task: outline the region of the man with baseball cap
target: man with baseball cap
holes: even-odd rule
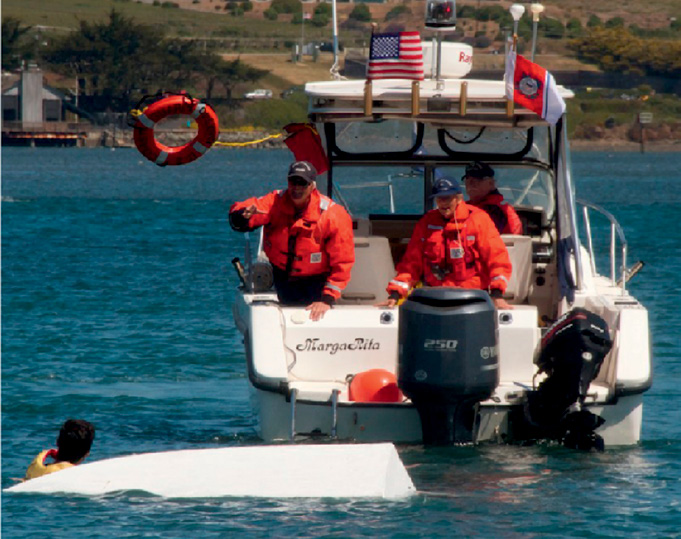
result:
[[[462,180],[465,184],[467,194],[469,198],[468,203],[486,211],[496,226],[500,234],[522,234],[522,224],[513,207],[504,201],[503,195],[497,189],[494,176],[494,171],[487,163],[475,162],[467,166]]]
[[[496,307],[500,309],[513,308],[502,298],[511,275],[511,264],[508,252],[493,222],[485,212],[464,202],[461,186],[458,181],[450,177],[440,177],[433,185],[431,198],[435,199],[437,208],[427,212],[416,224],[405,254],[396,268],[397,276],[388,284],[389,299],[380,305],[393,307],[400,298],[405,298],[416,283],[422,281],[425,286],[439,286],[488,290]]]
[[[351,269],[354,263],[354,243],[351,217],[344,208],[319,192],[316,187],[317,170],[308,161],[296,161],[290,165],[288,173],[288,188],[270,193],[260,198],[253,197],[232,205],[229,218],[232,229],[244,233],[264,225],[264,251],[273,267],[274,283],[280,302],[289,305],[306,305],[312,320],[320,320],[340,296],[341,292],[350,280]]]

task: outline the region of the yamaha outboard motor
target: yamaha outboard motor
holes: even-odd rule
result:
[[[590,384],[597,376],[605,357],[612,347],[612,343],[606,322],[600,316],[581,308],[575,308],[557,320],[547,331],[541,342],[541,351],[535,361],[540,372],[549,375],[537,389],[528,393],[525,413],[530,423],[542,431],[545,437],[560,440],[565,446],[581,449],[603,450],[603,439],[593,431],[605,422],[602,418],[582,408]]]
[[[400,308],[399,331],[399,366],[398,377],[399,387],[413,401],[420,415],[424,444],[440,445],[472,441],[475,404],[490,397],[497,385],[499,376],[496,319],[495,309],[487,292],[479,290],[444,288],[421,288],[415,290]]]

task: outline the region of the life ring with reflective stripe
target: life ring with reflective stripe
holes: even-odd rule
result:
[[[151,104],[140,114],[135,118],[134,129],[134,139],[137,149],[149,160],[160,166],[186,164],[199,158],[214,144],[218,136],[218,119],[214,110],[208,105],[185,95],[169,95]],[[175,147],[167,146],[157,141],[154,134],[154,127],[157,122],[170,115],[187,115],[194,118],[198,126],[198,132],[194,139],[184,145]]]

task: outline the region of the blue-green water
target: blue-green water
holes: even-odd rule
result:
[[[161,169],[143,160],[135,150],[9,149],[2,151],[2,488],[9,486],[41,449],[53,446],[60,424],[68,417],[83,417],[98,427],[92,460],[139,452],[257,443],[249,402],[241,341],[229,314],[236,282],[229,260],[242,251],[242,238],[231,231],[224,218],[232,201],[282,185],[288,152],[215,150],[189,166]],[[555,447],[400,448],[401,455],[422,494],[406,502],[331,500],[297,501],[233,499],[166,500],[137,493],[92,497],[2,495],[2,537],[223,537],[234,536],[315,537],[491,537],[681,537],[681,277],[681,157],[677,154],[576,153],[573,157],[579,197],[602,205],[618,217],[629,240],[630,260],[643,259],[648,265],[631,283],[632,292],[648,307],[653,335],[655,383],[645,397],[643,440],[639,447],[590,455]]]

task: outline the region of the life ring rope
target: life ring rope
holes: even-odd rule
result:
[[[256,140],[240,142],[225,142],[216,140],[213,144],[214,147],[245,147],[262,143],[269,140],[278,139],[284,136],[283,132],[278,134],[272,134]],[[135,119],[141,122],[148,128],[153,128],[155,124],[144,115],[146,109],[132,109],[129,114]],[[195,118],[205,109],[206,105],[199,102],[191,116]],[[206,152],[208,148],[197,142],[194,147],[199,152],[202,154]]]
[[[280,138],[284,135],[280,133],[281,134],[277,134],[269,135],[263,138],[257,140],[242,142],[226,142],[216,141],[213,146],[232,147],[241,147],[258,144],[270,140]]]

